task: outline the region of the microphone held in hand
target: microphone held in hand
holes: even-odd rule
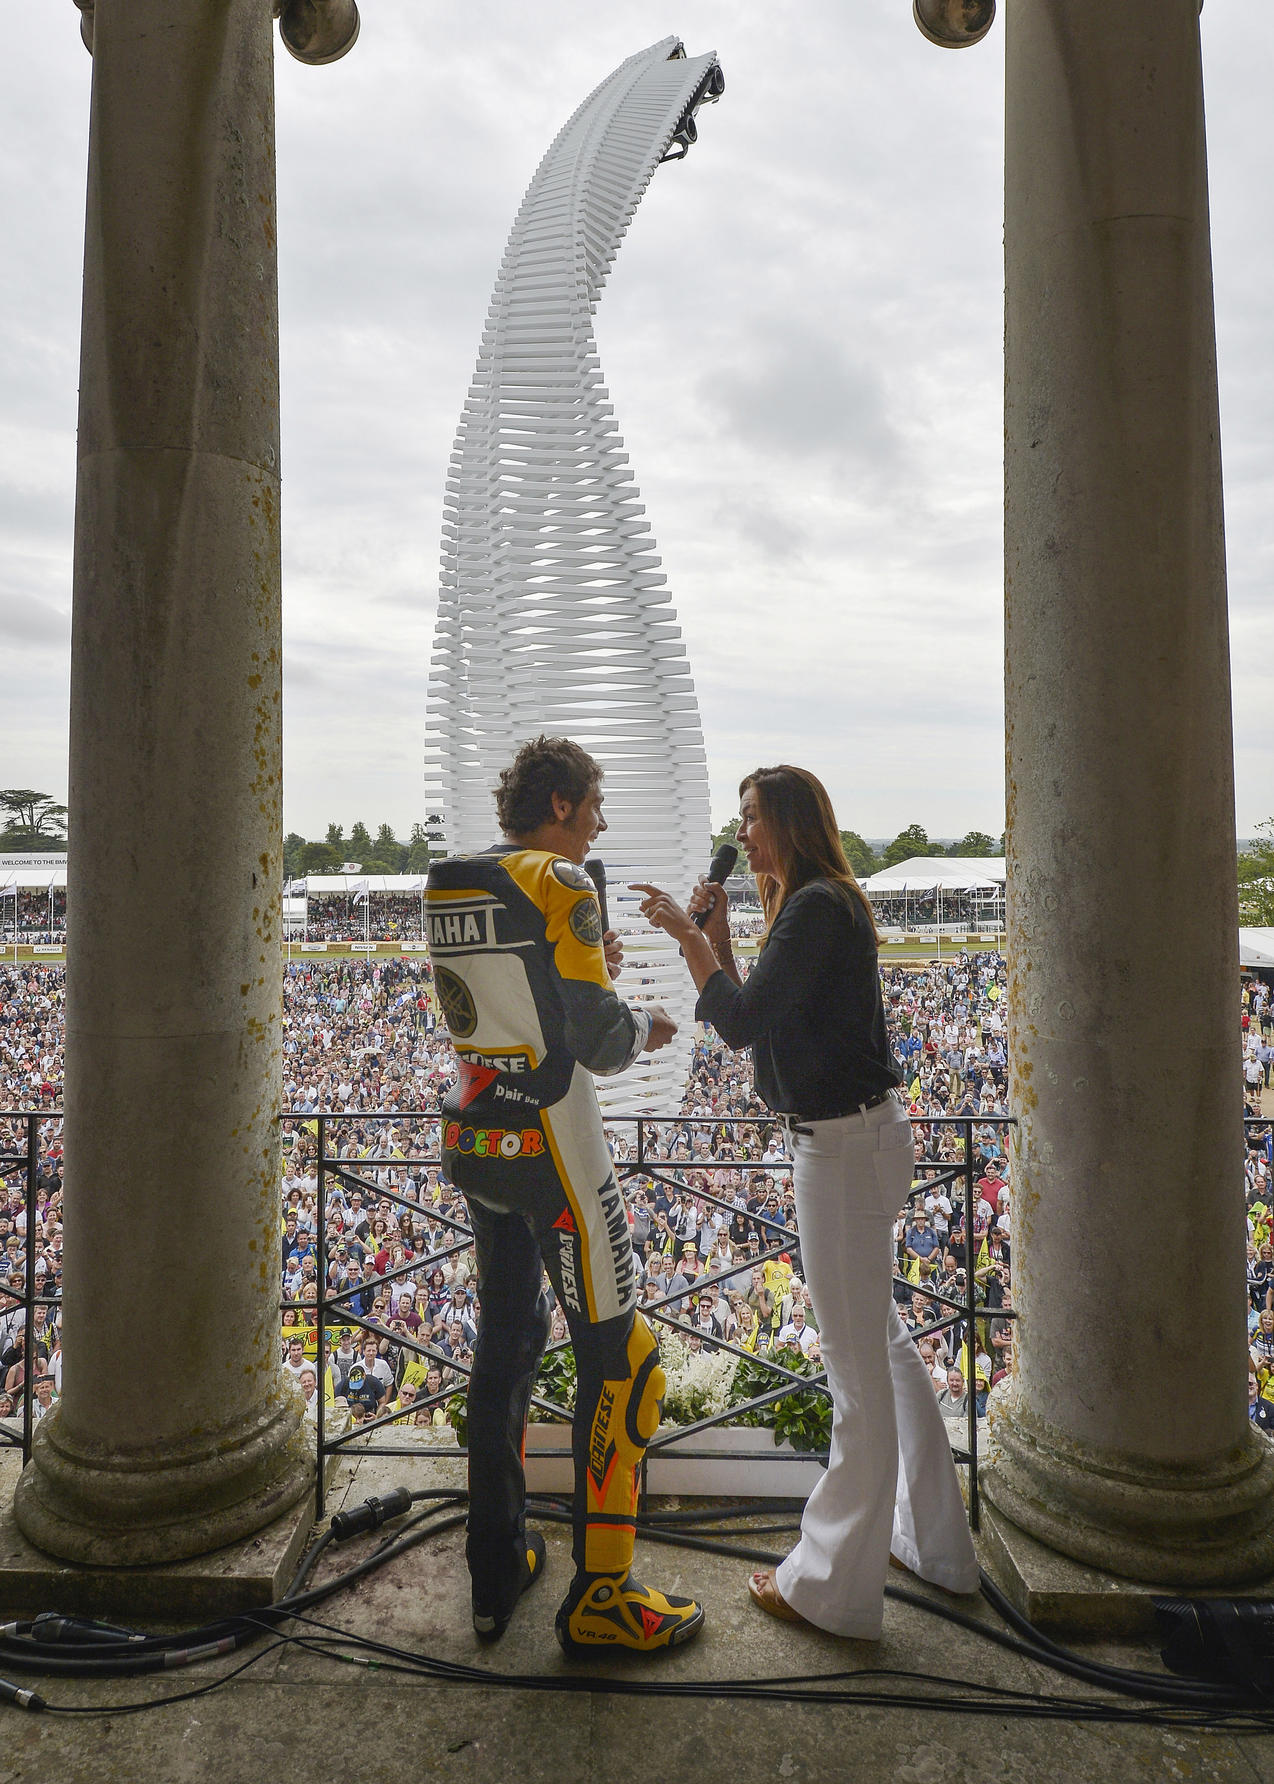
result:
[[[603,862],[594,856],[583,862],[584,870],[593,881],[600,907],[603,936],[609,932],[610,926],[608,915],[606,888],[606,870]]]
[[[733,843],[725,842],[717,849],[712,858],[708,871],[707,878],[710,884],[723,886],[738,862],[739,850]],[[693,920],[698,928],[703,929],[711,912],[705,911],[694,913]]]

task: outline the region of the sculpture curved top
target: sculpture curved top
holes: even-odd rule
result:
[[[692,1001],[667,937],[649,935],[623,889],[633,878],[655,878],[683,891],[706,859],[710,833],[706,762],[694,688],[670,598],[602,378],[592,327],[592,312],[629,222],[659,162],[682,156],[695,139],[694,111],[724,88],[714,53],[690,59],[672,37],[628,59],[592,92],[556,137],[530,184],[513,226],[493,293],[474,377],[459,425],[445,499],[441,582],[429,694],[427,783],[450,850],[479,850],[494,839],[494,781],[523,741],[542,732],[570,734],[594,755],[604,768],[608,833],[599,849],[610,871],[612,923],[633,932],[623,994],[658,997],[682,1024],[678,1043],[598,1087],[609,1107],[676,1109],[683,1088],[690,1041]]]

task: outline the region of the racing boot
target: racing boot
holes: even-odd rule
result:
[[[482,1641],[492,1644],[502,1636],[510,1623],[517,1598],[506,1611],[498,1613],[474,1600],[472,1618],[475,1632]],[[518,1596],[543,1575],[546,1560],[544,1540],[537,1532],[526,1530],[525,1534],[526,1554],[526,1572],[518,1587]]]
[[[575,1655],[594,1654],[606,1649],[649,1653],[681,1644],[697,1635],[704,1621],[702,1608],[692,1599],[672,1597],[640,1583],[631,1573],[635,1541],[639,1469],[646,1446],[658,1427],[666,1384],[654,1335],[639,1312],[634,1317],[620,1356],[612,1359],[624,1372],[603,1379],[588,1431],[583,1481],[586,1497],[582,1530],[577,1523],[576,1578],[556,1618],[556,1635],[565,1653]]]
[[[630,1573],[624,1578],[585,1575],[577,1579],[556,1617],[555,1628],[558,1641],[567,1656],[593,1656],[605,1650],[652,1653],[684,1644],[694,1638],[704,1626],[704,1611],[694,1599],[672,1596],[644,1585]]]

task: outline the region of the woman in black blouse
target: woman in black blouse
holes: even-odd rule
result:
[[[945,1429],[931,1381],[892,1298],[893,1226],[911,1185],[914,1157],[910,1125],[895,1089],[901,1078],[886,1035],[873,917],[845,857],[832,807],[822,784],[805,769],[782,765],[753,772],[742,784],[738,839],[756,879],[767,926],[761,952],[745,985],[732,956],[725,894],[700,884],[685,909],[655,886],[642,886],[644,915],[678,941],[700,994],[696,1012],[732,1048],[752,1047],[756,1089],[789,1130],[802,1257],[818,1320],[834,1416],[828,1469],[807,1501],[799,1544],[776,1571],[752,1575],[748,1587],[756,1603],[774,1615],[870,1640],[880,1636],[889,1559],[948,1591],[975,1592],[978,1572]],[[703,931],[691,919],[707,911]]]

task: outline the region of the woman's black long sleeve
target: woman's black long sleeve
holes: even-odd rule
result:
[[[880,988],[875,936],[865,911],[852,891],[832,881],[816,880],[799,889],[784,903],[745,985],[738,987],[720,970],[705,985],[695,1012],[732,1048],[753,1047],[757,1090],[770,1108],[812,1120],[841,1116],[902,1081],[889,1047]]]

